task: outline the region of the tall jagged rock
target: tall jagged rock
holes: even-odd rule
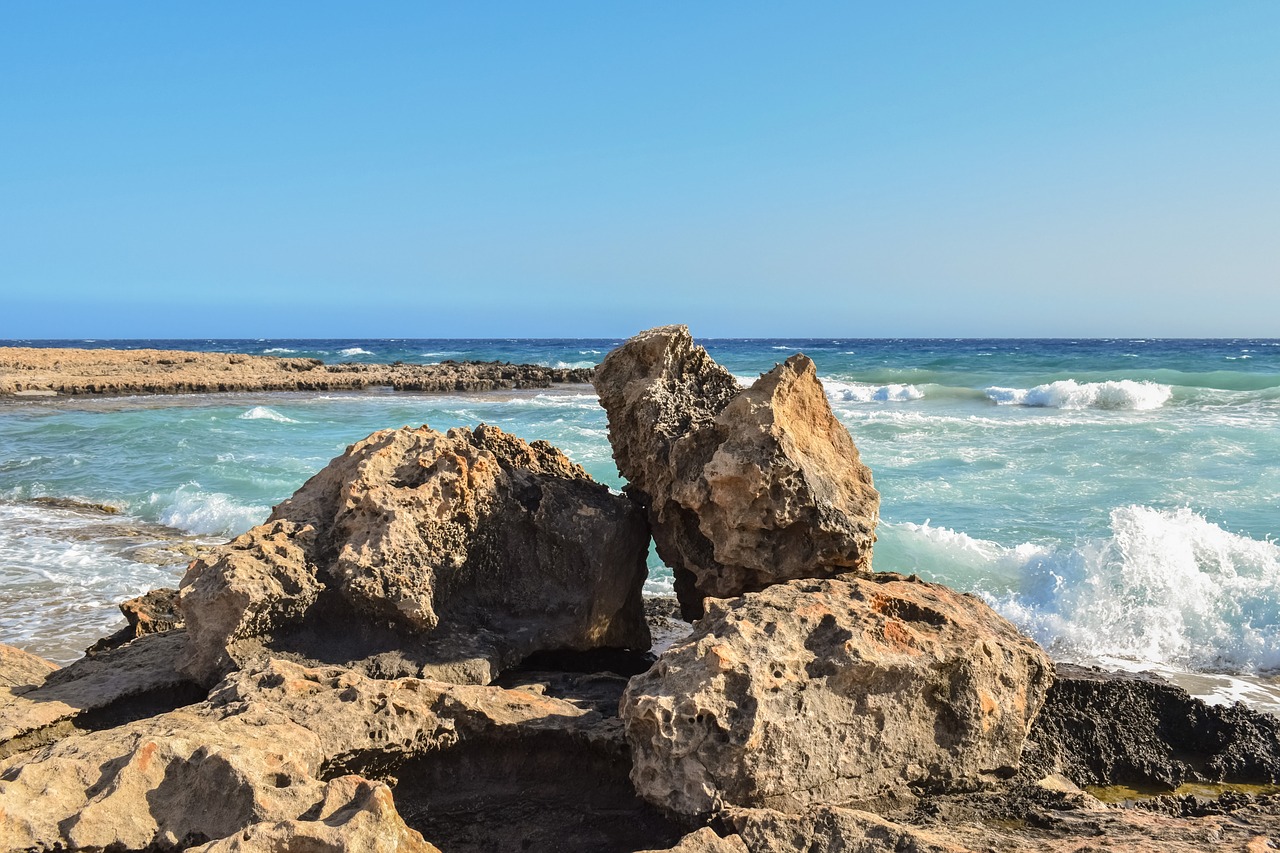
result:
[[[869,570],[880,497],[850,435],[832,413],[811,359],[797,354],[743,390],[733,375],[695,344],[685,326],[666,326],[643,332],[608,354],[595,373],[594,383],[606,411],[615,460],[633,495],[647,507],[659,554],[673,570],[685,618],[697,618],[705,597],[731,597],[785,580]]]
[[[181,602],[190,635],[183,670],[207,684],[250,659],[280,652],[313,661],[348,665],[379,676],[422,675],[463,683],[488,683],[497,673],[537,651],[612,647],[646,650],[650,642],[641,599],[648,539],[645,517],[630,501],[612,494],[547,442],[527,443],[490,425],[439,433],[426,428],[378,431],[350,448],[278,507],[267,522],[193,563],[182,583]]]
[[[976,598],[900,575],[879,573],[868,577],[792,581],[732,600],[707,599],[707,612],[687,639],[665,652],[648,672],[632,678],[620,707],[634,759],[632,778],[639,794],[670,813],[702,816],[728,805],[796,812],[810,805],[889,802],[906,794],[973,789],[1016,772],[1029,726],[1044,701],[1054,669],[1042,650]]]

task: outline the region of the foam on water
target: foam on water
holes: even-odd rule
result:
[[[340,349],[337,354],[347,357],[351,357],[359,355],[373,355],[371,351],[358,347],[350,347],[348,348]]]
[[[995,608],[1044,645],[1056,658],[1086,662],[1114,658],[1175,669],[1254,674],[1280,669],[1280,546],[1227,531],[1188,508],[1165,510],[1133,505],[1111,511],[1109,536],[1068,547],[1023,543],[1012,548],[944,528],[910,524],[891,525],[904,566],[982,595]]]
[[[284,423],[299,423],[294,419],[286,416],[266,406],[255,406],[237,417],[242,420],[269,420]]]
[[[236,535],[265,520],[271,508],[241,503],[227,494],[206,492],[196,483],[187,483],[170,492],[164,493],[153,492],[148,499],[151,511],[161,524],[189,533],[228,536]]]
[[[282,353],[280,354],[296,353],[297,350],[285,347],[271,347],[261,350],[265,354],[273,354]]]
[[[896,383],[881,385],[847,382],[829,378],[821,378],[828,397],[834,402],[859,403],[886,402],[906,402],[923,398],[925,394],[916,385]]]
[[[1172,396],[1172,390],[1169,386],[1147,381],[1124,380],[1080,383],[1070,378],[1026,389],[990,386],[984,392],[996,404],[1065,409],[1082,409],[1149,410],[1161,408]]]

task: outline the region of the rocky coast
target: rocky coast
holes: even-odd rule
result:
[[[548,387],[554,384],[581,384],[591,382],[592,370],[497,362],[467,362],[443,361],[437,364],[404,364],[326,363],[314,358],[284,358],[275,356],[144,349],[130,350],[0,347],[0,396],[32,396],[158,394],[272,391],[341,391],[383,387],[420,392],[483,391]]]
[[[14,649],[0,649],[0,850],[163,851],[749,851],[1267,851],[1280,842],[1280,720],[1241,706],[1211,707],[1159,679],[1056,666],[1041,648],[974,596],[872,566],[880,497],[850,435],[833,416],[809,359],[797,354],[744,389],[677,325],[644,332],[610,353],[593,375],[626,491],[612,493],[554,447],[490,427],[381,430],[354,444],[245,535],[196,554],[178,589],[126,603],[131,626],[63,669]],[[677,601],[647,601],[640,596],[650,539],[676,574]]]

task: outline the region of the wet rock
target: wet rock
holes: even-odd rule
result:
[[[1212,706],[1191,697],[1186,691],[1152,674],[1115,673],[1064,664],[1030,735],[1035,749],[1029,752],[1035,767],[1046,772],[1055,769],[1079,785],[1124,785],[1177,787],[1185,782],[1230,782],[1280,783],[1280,720],[1242,705]]]
[[[1028,729],[1052,679],[1052,666],[1041,649],[978,600],[935,585],[884,573],[871,576],[788,582],[733,600],[708,599],[707,612],[688,637],[664,653],[650,671],[632,679],[620,707],[634,759],[633,781],[642,797],[674,814],[704,815],[724,806],[763,807],[792,812],[820,803],[886,802],[918,792],[973,789],[1015,773]]]
[[[181,603],[192,638],[184,669],[207,684],[249,660],[284,654],[302,661],[343,664],[380,676],[420,674],[461,683],[488,683],[498,672],[541,650],[614,647],[645,651],[650,642],[641,599],[649,534],[642,513],[544,441],[529,444],[492,426],[438,433],[426,428],[379,431],[351,447],[277,508],[267,522],[193,564],[183,581]]]
[[[685,326],[667,326],[643,332],[610,353],[597,369],[594,382],[608,416],[614,458],[634,497],[646,506],[660,556],[676,573],[676,591],[687,619],[699,616],[703,597],[731,597],[781,581],[869,570],[880,498],[850,436],[833,415],[811,359],[796,354],[745,389],[692,340]]]
[[[322,801],[298,819],[253,824],[229,837],[190,849],[187,853],[346,853],[353,850],[362,853],[440,853],[437,847],[426,842],[420,834],[406,825],[395,808],[391,791],[386,785],[353,776],[342,776],[325,785]]]

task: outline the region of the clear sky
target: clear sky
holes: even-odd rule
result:
[[[699,336],[1280,336],[1280,2],[1100,2],[650,3],[54,2],[0,1],[0,337],[621,336],[661,322],[687,322]]]

